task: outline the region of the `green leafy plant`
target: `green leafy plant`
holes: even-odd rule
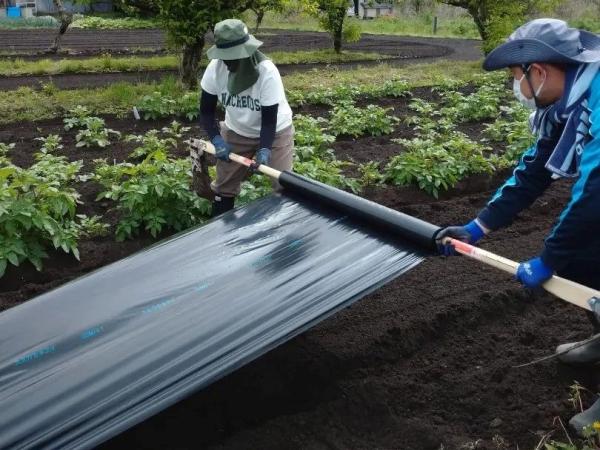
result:
[[[369,105],[365,108],[358,108],[348,103],[344,103],[336,106],[332,111],[328,129],[336,135],[346,135],[356,137],[368,134],[374,136],[389,134],[393,131],[393,125],[400,120],[388,114],[394,108],[384,108],[374,105]]]
[[[503,117],[490,124],[486,125],[484,132],[487,136],[487,139],[492,142],[496,142],[506,145],[505,150],[502,156],[509,165],[518,161],[524,152],[534,144],[536,139],[529,126],[529,116],[530,112],[520,104],[514,102],[509,105],[499,107]]]
[[[78,179],[78,174],[82,166],[82,162],[68,162],[66,157],[53,155],[48,151],[35,154],[35,163],[27,169],[13,165],[6,155],[11,146],[0,145],[0,277],[4,274],[8,263],[17,266],[27,260],[31,262],[38,270],[42,270],[42,259],[47,257],[46,249],[50,246],[72,254],[79,260],[77,244],[81,230],[75,214],[79,195],[72,186]]]
[[[129,156],[132,158],[144,158],[153,153],[159,151],[167,153],[169,148],[173,148],[177,146],[177,142],[175,138],[170,137],[164,138],[160,137],[158,130],[151,130],[142,135],[129,135],[125,137],[125,142],[134,142],[139,144]]]
[[[371,99],[375,99],[383,97],[401,97],[410,95],[410,88],[408,82],[399,78],[393,78],[382,83],[374,83],[361,85],[347,84],[341,84],[331,87],[314,86],[308,93],[298,90],[291,90],[287,91],[287,96],[288,100],[291,105],[315,104],[330,105],[332,106],[338,103],[349,102],[353,101],[359,98]]]
[[[88,117],[83,120],[84,127],[77,132],[76,139],[76,147],[99,147],[103,148],[111,144],[110,137],[112,135],[120,138],[121,134],[122,133],[105,127],[105,122],[103,119],[96,117]]]
[[[177,104],[176,100],[160,93],[157,91],[152,94],[144,95],[136,108],[142,113],[145,120],[155,120],[166,117],[175,116],[177,113]]]
[[[89,238],[102,237],[107,236],[110,232],[110,225],[106,223],[102,222],[102,218],[99,216],[95,216],[89,217],[84,214],[78,214],[76,217],[79,219],[78,224],[79,224],[80,236],[82,238]]]
[[[440,190],[446,190],[454,186],[459,180],[466,168],[443,147],[438,146],[426,149],[422,148],[396,156],[389,162],[385,169],[386,181],[401,186],[415,185],[437,198]]]
[[[172,121],[168,127],[163,127],[162,130],[163,133],[172,137],[179,139],[183,137],[183,135],[191,129],[191,127],[185,127],[180,123],[176,121]]]
[[[172,97],[159,91],[144,96],[138,104],[137,108],[142,114],[144,120],[155,120],[170,117],[184,117],[191,121],[195,119],[199,116],[199,98],[197,93],[186,93],[177,97]]]
[[[184,134],[190,130],[190,127],[184,127],[178,121],[174,121],[167,127],[163,127],[161,132],[164,136],[160,136],[158,130],[150,130],[143,134],[139,135],[129,135],[125,137],[125,142],[133,142],[139,144],[130,154],[130,158],[143,158],[155,152],[160,151],[168,153],[170,149],[177,147],[177,139],[182,138]]]
[[[58,135],[51,134],[46,137],[39,137],[34,139],[42,142],[41,152],[45,153],[53,153],[63,148],[62,142],[62,138]]]
[[[327,121],[321,117],[317,118],[299,114],[294,117],[295,136],[294,137],[296,149],[311,147],[320,151],[325,151],[335,140],[335,136],[326,133]],[[303,154],[303,159],[306,159],[309,155]]]
[[[242,182],[240,193],[237,198],[236,203],[240,205],[252,202],[269,194],[272,192],[271,182],[269,178],[264,176],[254,175],[249,180]]]
[[[156,28],[158,27],[158,23],[154,20],[129,17],[115,18],[109,18],[94,16],[84,16],[74,21],[72,28],[93,29],[97,29],[101,30],[108,29],[133,29]]]
[[[383,96],[394,97],[404,97],[410,95],[410,88],[408,82],[404,80],[396,78],[386,81],[381,85],[374,85],[375,87],[372,98],[383,97]]]
[[[300,174],[329,185],[350,191],[354,193],[359,193],[361,189],[360,183],[357,179],[346,177],[343,173],[343,168],[349,164],[338,160],[330,160],[326,161],[320,159],[315,158],[305,161],[297,161],[294,165],[294,171]]]
[[[163,150],[156,150],[138,164],[124,163],[113,165],[98,159],[94,179],[104,187],[97,199],[110,199],[116,202],[115,208],[122,214],[116,230],[117,240],[121,241],[136,235],[143,229],[155,237],[165,229],[181,230],[198,223],[210,214],[211,206],[207,200],[199,197],[190,189],[191,179],[191,163],[189,159],[170,159]]]
[[[186,93],[177,100],[177,107],[178,115],[186,118],[190,121],[197,119],[199,116],[199,99],[197,93]]]
[[[0,142],[0,163],[2,164],[11,163],[8,159],[8,152],[15,148],[15,143],[7,144]]]
[[[82,128],[86,126],[86,121],[90,116],[90,112],[85,106],[78,105],[69,111],[67,116],[63,121],[65,125],[64,128],[68,131],[75,128]]]
[[[491,173],[496,169],[492,161],[483,154],[489,149],[477,143],[472,141],[462,133],[456,132],[449,135],[438,135],[439,140],[431,139],[415,138],[410,140],[402,139],[394,141],[405,147],[406,151],[392,159],[385,168],[385,180],[393,184],[402,186],[415,185],[437,198],[440,192],[452,188],[462,179],[471,174],[484,173]]]
[[[449,117],[453,117],[456,122],[478,121],[498,117],[501,94],[505,88],[496,84],[482,85],[477,91],[467,96],[457,91],[450,91],[442,93],[445,104],[450,105],[441,109],[441,114]]]
[[[382,184],[384,180],[384,176],[380,171],[379,162],[375,161],[371,161],[359,165],[358,170],[361,175],[360,182],[363,187],[369,187],[378,186]]]

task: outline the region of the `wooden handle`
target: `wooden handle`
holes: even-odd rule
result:
[[[187,143],[199,151],[203,151],[215,155],[216,151],[214,145],[210,142],[198,139],[192,139]],[[275,179],[279,179],[281,172],[266,165],[259,165],[256,171],[263,173],[263,174]],[[245,166],[250,167],[254,162],[253,160],[234,153],[230,153],[228,158],[232,161]]]
[[[595,290],[569,280],[557,276],[553,276],[541,286],[547,291],[564,300],[587,310],[592,310],[590,304],[590,300],[595,298],[600,300],[600,291]],[[455,249],[459,253],[487,264],[514,275],[517,273],[518,263],[485,250],[455,239],[450,238],[444,241],[451,244]]]

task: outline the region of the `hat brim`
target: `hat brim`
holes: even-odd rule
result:
[[[578,63],[587,63],[600,61],[600,37],[592,33],[584,31],[580,31],[580,37],[582,45],[586,49],[577,55],[573,56],[566,55],[558,51],[542,41],[535,39],[520,39],[507,42],[499,46],[489,53],[485,59],[483,64],[483,68],[488,71],[500,69],[516,65],[529,64],[537,62],[577,64]]]
[[[249,34],[249,40],[242,44],[229,48],[219,48],[215,45],[208,49],[207,53],[208,59],[234,60],[248,58],[254,54],[259,47],[263,45],[263,42],[258,40],[253,36]]]

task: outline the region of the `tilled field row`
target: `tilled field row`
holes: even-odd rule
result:
[[[345,49],[361,51],[371,51],[383,54],[403,57],[436,57],[447,56],[455,53],[463,59],[475,59],[481,57],[480,43],[472,40],[450,39],[436,39],[378,35],[364,35],[359,42],[347,45]],[[113,51],[144,49],[164,50],[166,46],[165,34],[160,30],[92,30],[70,29],[63,39],[63,49],[92,54]],[[267,34],[258,37],[264,42],[265,51],[293,51],[331,48],[331,40],[328,34],[317,32],[301,32],[274,30],[269,30]],[[44,52],[53,40],[55,31],[47,29],[40,30],[0,30],[0,38],[3,43],[3,52],[31,54]],[[210,34],[207,38],[207,43],[211,43]]]

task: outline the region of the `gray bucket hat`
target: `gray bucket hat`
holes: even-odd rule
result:
[[[521,26],[502,44],[489,53],[483,62],[483,69],[490,71],[516,65],[530,64],[537,62],[577,64],[582,63],[588,63],[600,61],[600,36],[590,32],[568,27],[567,23],[557,19],[543,18],[531,21]]]
[[[237,19],[227,19],[216,24],[214,30],[215,45],[210,48],[207,52],[208,58],[213,59],[230,60],[243,59],[252,56],[255,52],[263,43],[248,33],[248,27],[241,21]]]

